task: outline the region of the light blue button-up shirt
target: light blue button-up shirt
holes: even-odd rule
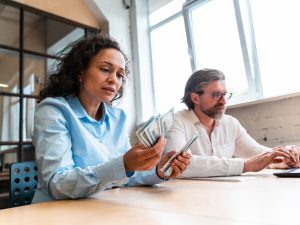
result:
[[[124,166],[123,157],[124,153],[131,148],[126,131],[126,116],[123,110],[103,104],[102,107],[103,117],[98,121],[92,118],[88,115],[77,97],[71,96],[66,97],[46,98],[38,105],[35,112],[34,131],[34,142],[36,154],[36,160],[38,167],[38,185],[32,203],[53,200],[53,199],[84,198],[96,192],[118,186],[152,185],[164,181],[156,175],[155,168],[149,171],[130,173],[126,173]]]

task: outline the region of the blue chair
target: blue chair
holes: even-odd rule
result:
[[[36,161],[28,161],[30,162],[12,163],[10,166],[10,187],[9,192],[10,198],[10,207],[14,207],[31,204],[37,185],[37,166],[35,162]]]

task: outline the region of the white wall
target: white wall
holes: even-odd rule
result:
[[[227,109],[227,113],[237,118],[246,129],[250,135],[260,143],[267,146],[272,147],[279,145],[300,144],[300,95],[296,96],[286,97],[286,98],[269,101],[263,101],[257,104]]]

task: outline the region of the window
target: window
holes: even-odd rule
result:
[[[299,4],[297,0],[292,0],[284,2],[277,0],[268,0],[260,1],[250,0],[246,1],[234,0],[199,0],[187,3],[184,7],[184,13],[189,35],[189,44],[192,54],[192,63],[193,69],[199,69],[205,67],[213,67],[222,70],[226,75],[228,90],[234,93],[233,103],[280,95],[300,91],[300,88],[296,81],[296,77],[297,53],[300,49],[299,39],[300,35],[295,30],[300,24],[300,17],[297,11]]]
[[[179,103],[184,91],[184,84],[193,71],[203,68],[215,68],[225,72],[228,91],[233,92],[233,97],[228,104],[232,104],[292,93],[300,91],[300,87],[297,81],[297,54],[300,50],[300,33],[295,31],[300,27],[299,1],[291,0],[283,2],[278,0],[266,0],[262,1],[250,0],[194,0],[186,1],[172,0],[155,11],[149,13],[151,46],[153,69],[153,82],[156,111],[161,111],[173,104]],[[166,83],[174,83],[174,87],[169,87]],[[186,64],[187,60],[191,63]]]
[[[184,22],[182,16],[181,16],[164,26],[154,30],[151,32],[152,50],[153,73],[155,97],[156,109],[159,112],[164,112],[173,106],[176,106],[180,101],[183,96],[184,90],[184,85],[188,76],[191,74],[191,69],[187,51],[187,46],[184,28]],[[168,40],[175,38],[176,37],[176,45]],[[176,54],[172,53],[176,52]]]
[[[239,39],[239,34],[235,16],[233,1],[228,1],[211,1],[200,6],[198,5],[190,10],[190,26],[189,28],[192,44],[194,64],[194,71],[203,68],[211,68],[218,69],[224,72],[226,76],[228,92],[232,92],[237,96],[246,95],[248,90],[247,78],[243,60],[242,50]]]
[[[259,67],[261,78],[261,83],[264,97],[268,97],[300,91],[300,86],[298,80],[299,72],[299,67],[300,37],[298,30],[300,26],[300,16],[299,11],[300,5],[299,1],[295,0],[284,1],[274,0],[255,1],[251,0],[249,5],[251,9],[252,15]]]
[[[32,143],[34,110],[36,106],[36,99],[40,91],[45,85],[48,79],[48,74],[53,69],[52,65],[55,60],[59,60],[58,53],[68,44],[81,38],[89,33],[91,34],[95,33],[95,29],[54,16],[40,12],[24,10],[22,5],[17,3],[9,4],[11,3],[0,3],[0,30],[6,32],[1,32],[0,37],[0,141],[0,169],[7,169],[8,163],[15,161],[33,160],[28,155],[34,156]]]
[[[151,53],[152,54],[153,70],[154,96],[155,102],[155,111],[160,113],[165,112],[173,106],[178,109],[184,107],[180,104],[180,100],[183,96],[184,90],[184,86],[188,76],[191,74],[191,70],[188,53],[187,49],[188,49],[185,33],[183,17],[181,11],[181,6],[184,1],[175,0],[166,5],[161,9],[150,14],[150,22],[153,26],[150,27]],[[174,13],[173,15],[167,16],[170,12]]]

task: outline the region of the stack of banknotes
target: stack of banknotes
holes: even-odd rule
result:
[[[140,127],[136,132],[136,134],[138,138],[145,146],[150,147],[154,145],[157,141],[160,136],[164,137],[167,132],[170,128],[174,120],[174,108],[173,108],[169,110],[169,111],[162,115],[158,114],[160,115],[153,116]]]

